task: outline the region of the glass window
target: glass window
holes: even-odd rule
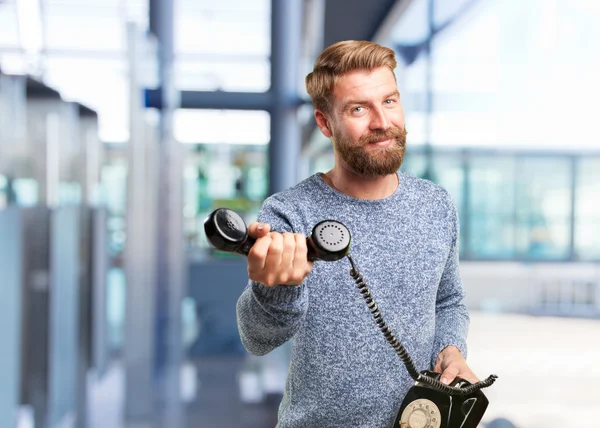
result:
[[[16,48],[20,47],[20,43],[18,27],[18,22],[16,8],[16,2],[10,2],[6,3],[0,2],[0,27],[3,31],[0,31],[0,47],[7,48]]]
[[[418,151],[408,148],[400,170],[417,177],[423,177],[425,170],[426,164],[426,160],[425,155],[422,154],[420,150]]]
[[[440,153],[432,156],[432,175],[430,179],[445,188],[451,196],[460,214],[462,214],[464,182],[464,170],[460,153]]]
[[[435,2],[434,17],[435,26],[438,27],[447,23],[457,16],[460,16],[468,11],[473,5],[473,3],[478,3],[470,0],[447,0],[443,1],[439,1]]]
[[[44,3],[45,15],[45,43],[53,49],[64,50],[75,50],[98,51],[115,50],[124,51],[127,38],[125,34],[126,29],[117,2],[93,2],[87,1],[83,4],[72,1],[67,2],[52,0]]]
[[[414,62],[408,67],[399,66],[396,72],[396,75],[401,98],[402,105],[405,112],[405,118],[406,128],[408,132],[407,139],[407,143],[412,147],[418,147],[431,140],[427,130],[428,125],[426,113],[427,89],[425,56],[421,53]]]
[[[435,166],[433,179],[446,187],[458,202],[463,234],[462,250],[467,249],[469,258],[496,259],[561,260],[573,257],[583,260],[600,259],[600,240],[593,239],[600,235],[598,193],[600,164],[598,158],[582,160],[576,177],[575,202],[575,236],[570,235],[573,222],[572,202],[573,171],[570,153],[563,156],[547,153],[551,151],[588,149],[594,145],[595,110],[593,104],[600,96],[600,87],[595,76],[599,74],[600,54],[593,44],[600,32],[595,20],[600,7],[596,2],[584,1],[574,3],[512,0],[489,2],[473,2],[466,0],[435,1],[434,20],[437,27],[456,17],[456,22],[440,31],[432,41],[430,63],[424,51],[427,34],[428,0],[414,0],[391,32],[389,44],[397,50],[400,65],[396,74],[405,110],[409,141],[413,148],[422,149],[425,142],[433,145],[435,160],[442,156],[440,147],[503,148],[497,154],[483,150],[469,156],[466,184],[467,197],[462,201],[460,166],[450,161]],[[403,169],[418,176],[424,176],[426,164],[422,150],[414,153],[409,150]],[[432,90],[432,112],[428,118],[426,99],[428,89]],[[537,150],[538,154],[518,153],[524,150]],[[431,65],[431,82],[426,80]],[[573,108],[557,108],[557,103]]]
[[[576,182],[577,183],[575,213],[576,213],[575,234],[575,252],[578,258],[582,260],[600,260],[600,158],[594,158],[590,159],[580,159],[577,164],[578,168]]]
[[[25,56],[20,53],[7,51],[8,52],[2,52],[0,49],[0,66],[3,73],[7,74],[20,75],[27,74],[28,66]]]
[[[189,145],[184,174],[185,191],[184,202],[185,236],[191,250],[199,249],[202,254],[210,253],[217,257],[231,257],[224,253],[212,252],[204,235],[203,221],[216,208],[225,207],[235,210],[244,218],[247,224],[255,220],[268,190],[267,145],[209,144]]]
[[[23,35],[19,38],[16,2],[0,3],[0,65],[5,72],[17,74],[35,74],[46,84],[59,92],[64,99],[80,102],[98,112],[100,124],[99,134],[102,140],[114,142],[128,140],[128,112],[126,23],[132,21],[138,24],[140,31],[146,30],[148,22],[148,2],[144,0],[87,0],[83,2],[75,0],[48,0],[43,2],[42,12],[44,25],[42,58],[31,58],[20,50]]]
[[[0,210],[4,209],[8,204],[8,181],[5,176],[1,175],[0,176]]]
[[[480,259],[509,259],[515,257],[515,161],[513,157],[504,156],[469,155],[468,187],[469,191],[467,224],[462,225],[463,236],[467,235],[464,244],[469,258]]]
[[[246,55],[250,54],[268,56],[270,52],[270,0],[222,0],[218,2],[211,0],[182,0],[178,5],[176,33],[176,53],[196,53],[231,54]]]
[[[233,144],[267,145],[270,138],[270,115],[265,111],[217,110],[208,110],[180,109],[175,111],[174,120],[174,132],[176,140],[185,143],[220,144],[218,143]]]
[[[39,202],[39,184],[36,180],[29,178],[19,178],[12,181],[12,191],[14,192],[14,196],[16,204],[21,206],[28,207],[36,206]]]
[[[104,141],[117,142],[126,141],[129,137],[128,103],[129,97],[126,74],[126,65],[123,61],[116,59],[103,59],[68,56],[56,56],[47,59],[48,70],[45,77],[45,83],[60,92],[62,99],[77,101],[85,105],[99,113],[99,138]]]
[[[427,169],[425,169],[425,177],[438,184],[448,191],[453,201],[458,213],[460,225],[460,251],[461,255],[465,253],[466,246],[462,244],[465,240],[466,225],[464,223],[466,218],[464,208],[464,187],[465,173],[462,161],[462,155],[458,152],[451,153],[447,152],[432,154],[432,162],[431,177],[426,177]]]
[[[523,157],[518,160],[517,169],[516,194],[517,220],[516,249],[520,257],[536,259],[565,259],[570,257],[570,236],[569,232],[571,215],[571,163],[569,158],[543,158]]]
[[[205,60],[193,60],[180,58],[175,64],[175,84],[179,90],[190,90],[213,91],[218,90],[236,92],[266,92],[270,86],[270,64],[267,57],[236,57],[210,57]]]
[[[125,152],[123,152],[121,157],[108,162],[101,168],[101,201],[107,207],[108,217],[107,225],[108,233],[108,244],[110,256],[119,256],[124,252],[125,238],[126,206],[127,204],[127,168],[125,156]]]
[[[270,10],[270,1],[266,0],[249,1],[241,0],[229,0],[216,2],[205,0],[182,0],[178,7],[176,33],[175,37],[176,45],[175,84],[179,90],[215,90],[253,92],[265,92],[270,86]]]
[[[332,169],[334,165],[334,153],[332,148],[326,151],[326,153],[321,154],[316,157],[311,159],[310,171],[311,175],[316,173],[321,172],[325,173]]]
[[[428,0],[417,0],[412,2],[409,6],[393,29],[391,36],[391,39],[398,44],[405,44],[407,45],[416,44],[426,39],[429,31],[428,22]]]
[[[592,43],[600,38],[600,26],[596,25],[600,5],[594,1],[562,2],[545,2],[541,0],[513,0],[482,2],[468,2],[464,0],[435,1],[435,17],[438,25],[468,6],[455,23],[439,32],[432,42],[432,77],[434,114],[430,141],[436,144],[447,145],[504,147],[551,149],[555,150],[589,148],[595,143],[589,136],[595,134],[595,102],[600,96],[600,87],[595,76],[600,75],[600,52]],[[399,73],[403,99],[423,99],[426,88],[424,60],[417,56],[418,44],[426,39],[426,0],[412,2],[391,33],[391,45],[396,47],[400,57],[410,56],[407,69]],[[420,110],[406,102],[408,128],[412,133],[420,127],[408,116]],[[557,99],[559,105],[571,108],[557,108]],[[556,122],[562,126],[548,126]],[[411,50],[401,46],[412,45]],[[419,76],[413,76],[413,68]]]

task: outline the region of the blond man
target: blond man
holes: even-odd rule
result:
[[[442,381],[449,383],[457,376],[473,381],[478,381],[465,362],[469,317],[463,302],[464,294],[459,271],[458,254],[459,225],[456,209],[449,195],[442,187],[399,171],[405,153],[406,135],[404,116],[394,72],[396,66],[395,53],[387,48],[367,41],[345,41],[330,46],[318,57],[313,70],[305,79],[314,107],[314,114],[320,131],[332,141],[335,157],[334,167],[328,172],[315,174],[298,184],[265,200],[257,222],[249,226],[249,233],[257,239],[247,258],[249,283],[237,304],[238,326],[243,344],[250,353],[262,356],[291,339],[292,353],[285,391],[278,415],[278,428],[391,427],[407,390],[414,384],[400,360],[374,323],[366,306],[348,274],[349,266],[346,260],[313,263],[307,260],[306,238],[314,225],[327,218],[343,222],[352,233],[353,241],[351,252],[388,324],[407,349],[419,370],[434,369],[442,374]]]

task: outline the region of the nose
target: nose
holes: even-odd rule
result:
[[[371,130],[378,130],[376,129],[386,130],[390,127],[391,123],[384,109],[380,107],[381,108],[371,110],[371,114],[370,127]]]

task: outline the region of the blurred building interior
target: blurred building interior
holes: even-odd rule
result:
[[[235,302],[248,281],[244,258],[211,250],[203,231],[203,219],[218,206],[234,209],[251,223],[266,197],[334,164],[331,143],[317,130],[303,80],[323,48],[343,39],[372,40],[396,50],[399,65],[396,74],[406,118],[409,142],[402,170],[445,186],[457,204],[460,220],[461,271],[472,316],[469,344],[471,365],[482,374],[497,372],[501,379],[489,390],[490,406],[483,423],[488,427],[548,428],[572,426],[573,415],[590,426],[597,424],[600,404],[592,385],[599,380],[600,338],[600,138],[597,131],[600,65],[600,3],[591,0],[223,0],[0,0],[0,342],[0,427],[30,428],[221,427],[273,428],[289,362],[287,344],[263,358],[246,355],[237,332]]]

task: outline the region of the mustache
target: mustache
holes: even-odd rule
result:
[[[391,127],[385,130],[376,130],[366,135],[363,135],[359,140],[360,145],[365,145],[374,143],[392,138],[402,143],[404,143],[407,133],[406,128],[402,129],[398,127]]]

